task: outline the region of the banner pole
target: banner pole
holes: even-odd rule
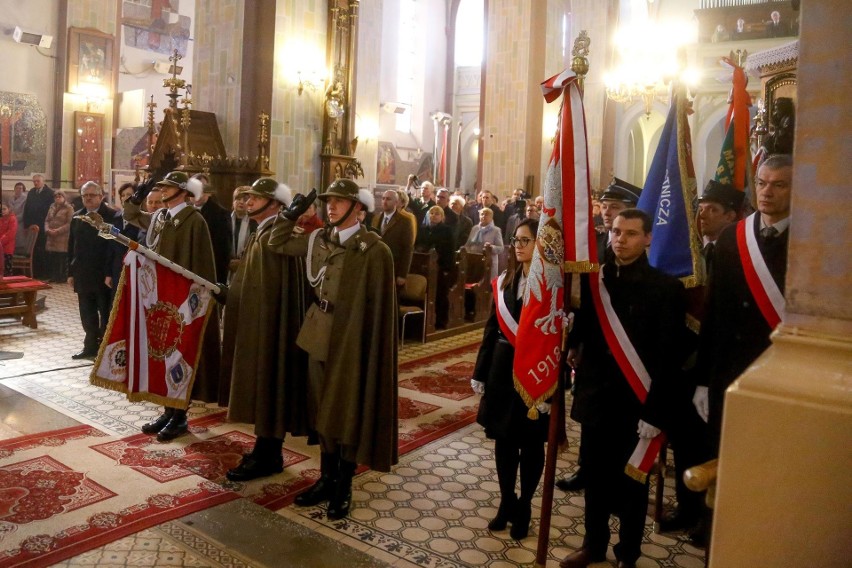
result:
[[[556,463],[560,445],[565,439],[565,380],[567,365],[566,358],[567,328],[563,335],[561,361],[561,370],[556,390],[551,401],[551,408],[543,483],[541,511],[536,555],[534,568],[545,568],[547,559],[553,503]],[[577,76],[577,84],[582,98],[584,91],[584,78],[589,69],[588,52],[590,41],[586,30],[582,30],[573,43],[571,69]],[[564,275],[564,285],[563,292],[567,308],[571,294],[572,272]]]
[[[219,294],[221,290],[219,286],[207,280],[187,269],[162,256],[148,248],[120,233],[118,228],[106,222],[96,213],[90,213],[86,215],[78,215],[73,218],[85,222],[98,230],[99,236],[106,239],[115,240],[129,249],[138,253],[158,263],[183,276],[197,284],[209,290],[214,294]]]

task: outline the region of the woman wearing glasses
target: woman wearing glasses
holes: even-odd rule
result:
[[[495,295],[495,304],[486,325],[471,384],[474,391],[482,394],[477,420],[485,429],[486,436],[495,441],[495,458],[501,501],[496,515],[487,527],[493,531],[503,530],[511,523],[511,537],[520,541],[528,535],[531,516],[531,501],[542,475],[545,457],[544,446],[547,436],[549,414],[541,412],[537,421],[527,418],[528,408],[515,389],[513,380],[514,336],[508,337],[503,330],[512,328],[512,320],[519,321],[523,304],[523,297],[535,245],[538,222],[527,218],[518,225],[510,242],[514,248],[517,267],[513,274],[503,272],[497,280],[499,293]],[[515,493],[516,480],[520,468],[520,498]]]

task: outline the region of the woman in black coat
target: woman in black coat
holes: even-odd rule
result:
[[[495,297],[495,302],[485,328],[483,339],[475,366],[472,384],[474,391],[482,393],[477,420],[485,429],[486,437],[495,440],[495,457],[501,501],[497,514],[488,526],[490,530],[504,530],[508,523],[512,524],[510,535],[517,540],[527,537],[531,516],[531,501],[542,475],[545,458],[544,444],[547,438],[549,414],[549,405],[543,404],[538,419],[530,420],[527,416],[528,408],[515,389],[513,377],[514,339],[505,337],[498,322],[496,303],[500,298]],[[523,304],[523,296],[534,249],[538,222],[528,218],[518,225],[511,240],[518,266],[513,274],[503,273],[498,281],[501,296],[514,321],[519,321]],[[519,467],[521,491],[519,499],[515,492]]]
[[[415,245],[415,249],[419,252],[429,252],[432,248],[437,252],[438,275],[436,289],[435,311],[436,315],[435,329],[446,329],[449,313],[449,291],[456,278],[455,245],[455,239],[453,229],[445,223],[444,210],[439,206],[433,206],[428,210],[429,220],[429,225],[419,229]]]

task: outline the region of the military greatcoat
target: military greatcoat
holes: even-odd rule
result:
[[[229,420],[255,424],[255,434],[262,437],[283,439],[285,434],[306,435],[305,399],[307,355],[296,346],[295,338],[304,319],[306,307],[306,284],[303,258],[294,256],[286,256],[273,252],[268,245],[274,218],[264,224],[249,239],[241,262],[231,281],[225,312],[223,351],[220,386],[229,385],[229,393],[220,394],[220,405],[229,405]]]
[[[153,236],[153,251],[211,282],[216,282],[216,272],[213,251],[208,227],[200,213],[194,207],[186,206],[172,219],[164,221],[167,209],[161,209],[153,215],[142,211],[138,205],[129,201],[125,203],[124,216],[125,220],[145,230],[159,233]],[[217,402],[220,352],[218,309],[212,309],[206,326],[202,343],[201,358],[197,368],[191,394],[192,399],[208,402]]]
[[[378,235],[362,227],[341,246],[331,243],[324,229],[314,231],[314,245],[306,261],[308,278],[315,278],[322,267],[327,267],[325,283],[313,282],[315,297],[299,335],[299,344],[314,358],[324,362],[325,375],[316,415],[311,417],[311,424],[320,437],[354,449],[356,461],[379,471],[388,471],[398,460],[397,387],[397,312],[392,255]],[[294,222],[278,217],[268,244],[272,249],[290,254],[308,255],[308,237],[291,235]],[[333,303],[320,310],[330,275],[333,280],[329,285],[337,287]]]

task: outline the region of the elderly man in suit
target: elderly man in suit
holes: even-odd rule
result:
[[[415,236],[412,225],[408,220],[398,213],[399,203],[399,196],[396,190],[388,190],[383,193],[381,201],[382,215],[373,215],[372,224],[373,228],[381,235],[382,239],[391,251],[393,259],[395,280],[398,287],[404,286],[409,270],[413,254]]]
[[[46,185],[44,175],[36,174],[32,176],[33,187],[27,194],[23,214],[23,224],[26,229],[35,224],[39,229],[33,253],[33,277],[45,279],[49,276],[49,267],[47,262],[46,247],[45,219],[50,208],[54,201],[54,191]]]
[[[757,212],[722,231],[716,243],[705,313],[700,335],[697,368],[698,384],[692,400],[699,414],[710,426],[712,443],[717,452],[721,431],[725,391],[771,343],[770,335],[779,321],[783,306],[789,232],[793,161],[790,155],[772,155],[759,166],[756,178]],[[747,280],[746,273],[755,275]]]
[[[99,237],[97,229],[76,218],[71,221],[68,246],[68,283],[77,294],[81,321],[85,333],[83,350],[73,355],[71,359],[86,359],[95,357],[109,319],[111,294],[105,280],[111,275],[111,265],[108,254],[112,245],[110,241]],[[96,213],[108,223],[115,224],[117,212],[103,202],[103,189],[96,183],[91,181],[85,183],[80,191],[84,203],[83,208],[75,212],[75,216]]]

